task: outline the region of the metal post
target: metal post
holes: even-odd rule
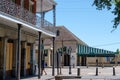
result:
[[[21,44],[21,24],[18,24],[18,47],[17,51],[18,49],[17,54],[18,52],[17,57],[17,73],[16,80],[20,80],[20,56]]]
[[[96,59],[96,76],[98,76],[98,59]]]
[[[57,55],[57,75],[59,75],[59,53],[57,52],[56,51]]]
[[[55,37],[53,37],[53,59],[52,72],[52,76],[56,75],[55,74],[55,67],[54,64],[55,66],[54,62],[54,58],[55,48],[54,50],[55,46]],[[57,6],[53,5],[53,25],[55,28],[56,24],[56,7]]]
[[[56,7],[57,6],[53,5],[53,25],[55,28],[56,24]]]
[[[44,51],[43,53],[44,48],[43,44],[43,40],[42,38],[41,47],[41,54],[40,52],[41,56],[41,69],[45,66],[42,64],[42,61],[45,62],[44,55]],[[43,75],[43,71],[41,70],[41,75]]]
[[[39,80],[41,76],[40,71],[41,73],[41,52],[40,54],[41,50],[41,46],[40,48],[41,42],[41,32],[39,32],[39,36],[38,47],[38,78]]]
[[[77,68],[77,76],[80,76],[80,68]]]
[[[54,50],[55,46],[55,37],[53,37],[53,59],[52,72],[52,76],[56,75],[55,74],[55,65],[54,60],[54,56],[55,48]]]
[[[73,74],[71,72],[71,54],[72,48],[70,46],[68,52],[70,54],[70,58],[69,65],[69,74]]]
[[[39,37],[38,50],[38,79],[40,79],[41,75],[41,32],[39,32]],[[41,4],[40,3],[41,7],[40,5],[41,18],[41,22],[40,20],[41,26],[39,27],[43,27],[43,3],[42,5],[43,1],[44,0],[40,0]]]
[[[71,72],[71,64],[69,67],[69,74],[73,74]]]
[[[115,67],[113,65],[113,76],[115,76]]]

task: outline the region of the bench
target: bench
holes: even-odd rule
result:
[[[81,76],[69,75],[57,75],[56,77],[55,75],[55,80],[59,80],[66,79],[81,79]]]

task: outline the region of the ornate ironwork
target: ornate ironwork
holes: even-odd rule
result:
[[[11,1],[13,0],[0,0],[0,12],[1,12],[5,14],[9,14],[11,16],[15,18],[20,19],[29,24],[31,24],[35,26],[36,28],[40,28],[41,26],[40,25],[41,23],[40,22],[41,18],[37,15],[27,10],[21,6],[16,4],[13,2]],[[49,22],[45,20],[44,21],[44,26],[43,27],[51,26],[51,27],[54,25]]]

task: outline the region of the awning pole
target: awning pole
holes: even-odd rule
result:
[[[21,44],[21,24],[18,24],[18,44],[17,57],[17,73],[16,80],[20,80],[20,56]]]
[[[41,75],[40,71],[41,73],[41,32],[39,32],[39,36],[38,47],[38,79],[40,79]]]

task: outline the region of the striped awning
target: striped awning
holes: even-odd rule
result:
[[[78,49],[77,53],[79,56],[83,56],[94,57],[106,57],[104,56],[114,57],[116,53],[115,52],[102,49],[95,48],[83,45],[78,44],[77,47],[78,47],[77,51]]]

